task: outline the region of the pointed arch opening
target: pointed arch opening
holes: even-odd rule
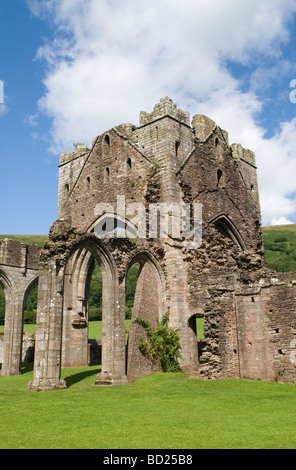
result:
[[[121,310],[118,299],[118,276],[115,265],[107,249],[99,241],[89,240],[78,245],[68,260],[64,274],[62,349],[62,367],[84,367],[90,365],[101,365],[98,369],[99,375],[96,383],[110,379],[115,364],[121,379],[124,374],[125,357],[124,352],[124,331],[121,335],[120,325],[124,304]],[[97,347],[93,342],[97,341]]]
[[[244,251],[246,250],[246,246],[242,237],[239,231],[235,226],[234,223],[225,215],[223,214],[218,216],[212,220],[212,223],[219,232],[224,236],[231,239],[235,244],[238,248]]]
[[[94,232],[98,238],[102,239],[107,238],[121,238],[136,239],[138,232],[138,228],[131,222],[114,213],[112,207],[108,208],[106,205],[106,209],[102,208],[103,214],[92,225],[88,230],[90,232]]]
[[[141,353],[139,347],[140,340],[145,334],[143,328],[136,320],[139,317],[149,322],[152,328],[157,327],[157,321],[161,319],[165,313],[164,294],[163,286],[164,286],[163,274],[158,264],[149,252],[141,252],[136,255],[127,268],[126,283],[127,286],[127,274],[137,266],[137,271],[133,283],[134,296],[133,294],[133,305],[130,323],[127,346],[126,369],[128,381],[151,373],[154,371],[153,366]]]

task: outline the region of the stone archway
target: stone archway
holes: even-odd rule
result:
[[[127,379],[130,380],[154,372],[153,366],[141,353],[139,349],[139,339],[145,335],[143,328],[135,320],[138,316],[150,322],[152,327],[156,327],[157,321],[161,319],[165,312],[165,298],[163,276],[161,269],[157,262],[151,254],[147,252],[142,252],[137,254],[129,264],[127,271],[136,263],[140,264],[140,268],[135,292],[134,303],[130,326],[129,334],[127,358]]]
[[[0,282],[3,288],[5,299],[4,327],[4,334],[2,339],[1,352],[1,358],[0,362],[2,362],[1,375],[11,375],[11,366],[12,360],[11,355],[10,346],[13,341],[13,337],[14,333],[13,328],[14,296],[13,292],[15,291],[13,281],[7,273],[1,268],[0,271]]]
[[[121,305],[118,298],[118,283],[116,270],[105,248],[104,251],[100,245],[93,242],[84,243],[75,250],[69,258],[66,265],[64,275],[63,312],[62,355],[62,367],[79,367],[88,365],[88,290],[95,262],[99,265],[102,276],[102,371],[101,376],[104,376],[109,368],[107,364],[110,359],[107,352],[112,348],[113,336],[115,335],[118,342],[124,338],[123,325],[120,330],[115,333],[116,325],[121,324],[124,317],[124,305]]]
[[[87,315],[85,295],[94,259],[99,265],[102,273],[103,285],[102,315],[103,319],[102,354],[102,362],[101,371],[96,380],[96,384],[113,384],[125,382],[125,339],[124,316],[124,290],[119,284],[117,269],[110,253],[100,240],[90,237],[77,242],[68,255],[64,266],[52,259],[41,273],[38,302],[38,323],[36,338],[34,376],[27,390],[49,390],[65,388],[66,384],[61,378],[61,366],[73,367],[87,365]]]

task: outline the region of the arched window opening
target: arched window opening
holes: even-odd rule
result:
[[[222,162],[223,158],[223,148],[222,143],[217,136],[215,139],[215,150],[216,158],[218,163]]]
[[[175,154],[178,158],[180,151],[180,141],[176,141],[175,146]]]
[[[221,215],[212,220],[212,222],[218,231],[224,236],[231,239],[240,249],[244,251],[246,248],[244,241],[238,230],[226,215]]]
[[[91,180],[89,176],[86,178],[86,190],[89,190],[91,186]]]
[[[107,133],[104,137],[103,142],[103,153],[105,158],[109,158],[110,154],[111,146],[111,142],[110,137]]]
[[[107,145],[110,146],[110,138],[108,134],[106,134],[104,140]]]
[[[132,162],[130,158],[128,158],[126,162],[126,170],[128,174],[131,170],[132,168]]]
[[[137,232],[135,226],[127,221],[116,217],[112,213],[108,214],[104,213],[98,220],[95,225],[93,230],[96,235],[100,238],[106,238],[104,237],[113,238],[128,238],[134,240],[137,236]]]
[[[106,167],[104,177],[105,182],[109,182],[110,176],[110,171],[109,167]]]
[[[69,184],[65,184],[64,189],[64,196],[67,197],[68,197],[70,189],[69,186]]]
[[[221,169],[218,169],[217,172],[217,188],[220,188],[224,186],[224,178],[223,173]]]

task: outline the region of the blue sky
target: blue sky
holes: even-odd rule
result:
[[[239,143],[256,152],[263,224],[296,223],[296,104],[290,102],[290,83],[296,76],[296,0],[172,0],[99,0],[0,0],[0,79],[4,84],[4,103],[0,104],[1,172],[0,194],[2,203],[0,234],[46,234],[57,216],[58,154],[71,150],[73,143],[80,141],[90,145],[93,138],[117,124],[129,122],[137,125],[140,110],[150,112],[161,97],[168,96],[182,109],[193,114],[206,114],[229,133],[230,143]]]

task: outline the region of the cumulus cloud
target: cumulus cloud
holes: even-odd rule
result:
[[[257,91],[268,88],[270,81],[276,74],[280,63],[285,65],[285,70],[291,70],[292,65],[281,57],[283,46],[289,42],[288,24],[296,10],[296,0],[226,0],[222,2],[218,0],[134,0],[30,0],[29,4],[34,14],[52,23],[55,31],[54,39],[40,46],[38,57],[46,61],[47,71],[44,81],[46,92],[39,102],[39,110],[51,118],[52,152],[65,152],[77,141],[91,142],[92,138],[113,126],[125,122],[138,123],[139,110],[151,111],[160,98],[167,95],[182,109],[194,114],[207,114],[229,133],[231,142],[238,142],[256,152],[264,224],[274,221],[291,221],[296,212],[295,203],[296,182],[293,177],[296,161],[294,146],[296,131],[296,121],[282,123],[277,134],[267,139],[265,130],[257,119],[264,105]],[[231,73],[230,61],[248,67],[250,78],[248,87]]]

